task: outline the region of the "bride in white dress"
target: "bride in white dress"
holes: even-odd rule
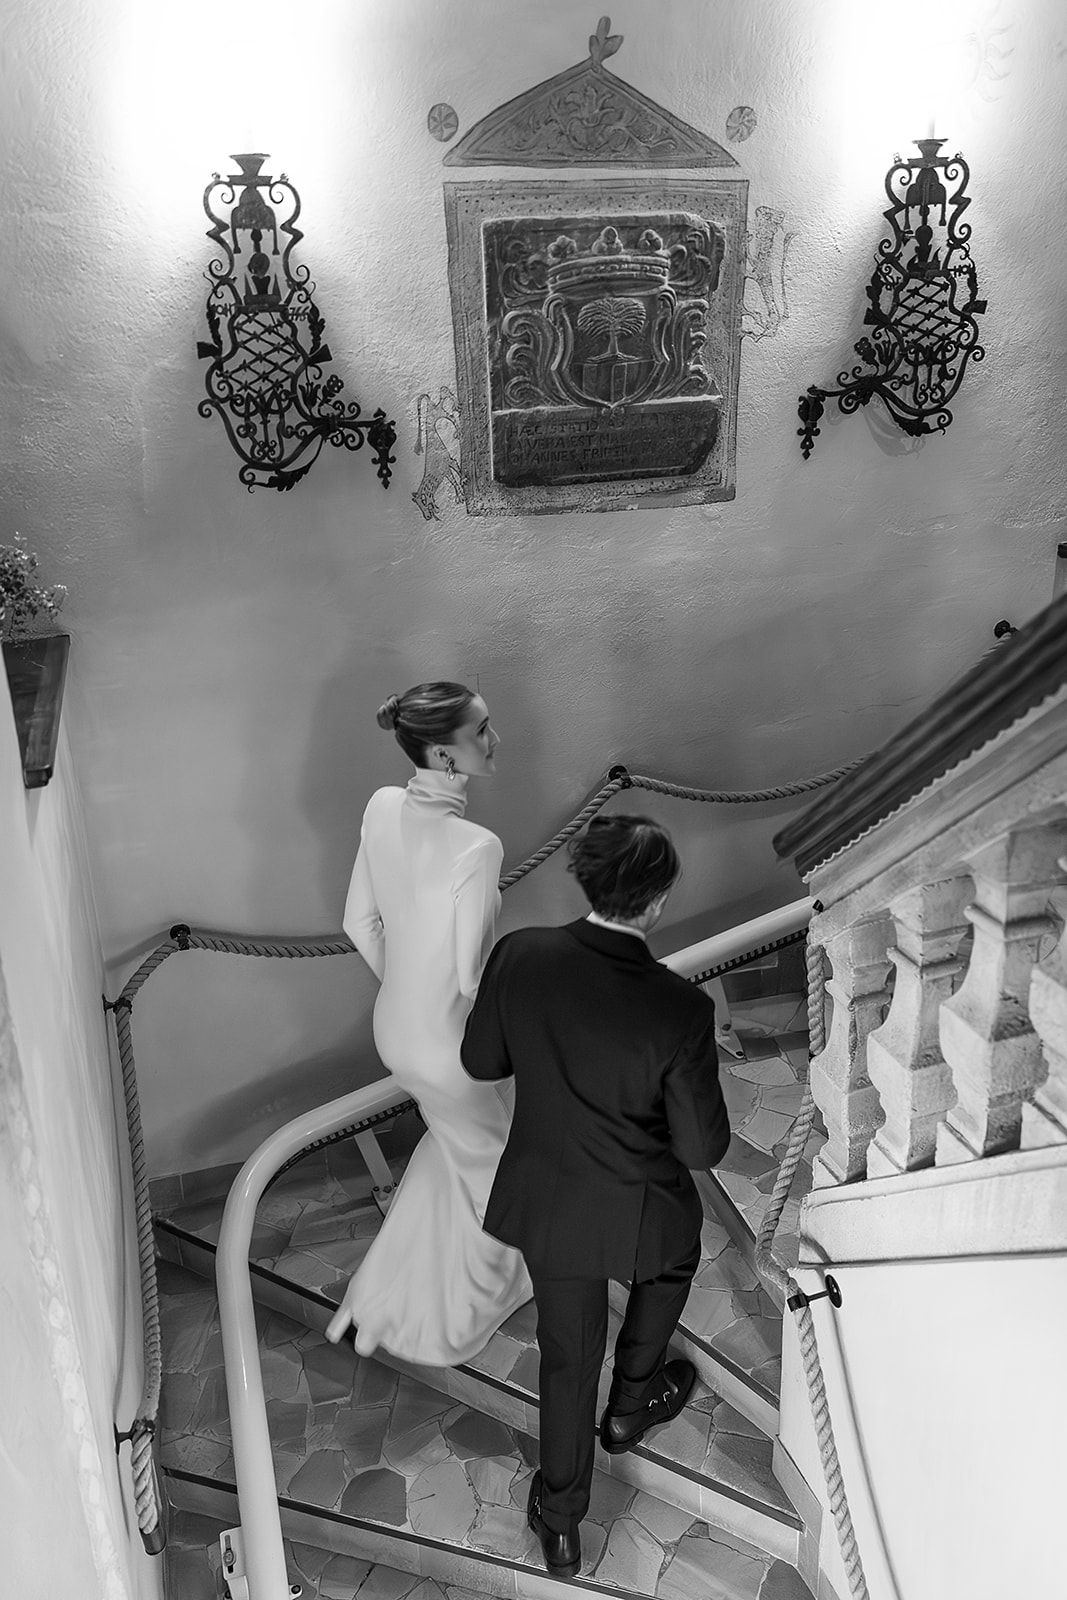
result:
[[[428,1365],[455,1365],[477,1355],[500,1324],[533,1294],[521,1255],[482,1232],[483,1214],[511,1121],[510,1097],[467,1076],[459,1059],[464,1027],[494,935],[502,847],[495,834],[465,818],[468,779],[493,774],[497,740],[484,699],[456,683],[430,683],[389,699],[378,711],[379,726],[390,728],[417,769],[406,787],[378,789],[367,804],[342,926],[380,981],[373,1022],[375,1045],[386,1068],[417,1101],[428,1130],[415,1149],[383,1222],[326,1333],[336,1343],[353,1324],[356,1352],[369,1355],[380,1345],[401,1358]]]

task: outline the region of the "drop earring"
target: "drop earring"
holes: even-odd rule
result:
[[[455,780],[457,771],[455,761],[450,755],[446,760],[446,764],[445,768],[447,778],[450,782]]]

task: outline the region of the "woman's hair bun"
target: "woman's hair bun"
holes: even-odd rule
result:
[[[399,705],[399,698],[395,694],[389,696],[386,700],[378,709],[376,719],[379,726],[385,730],[395,730],[398,721]]]

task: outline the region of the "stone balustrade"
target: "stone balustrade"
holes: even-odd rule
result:
[[[832,907],[813,917],[811,938],[823,942],[830,970],[827,987],[833,1011],[825,1048],[811,1063],[812,1090],[829,1135],[815,1169],[815,1186],[879,1177],[1067,1140],[1067,932],[1053,902],[1054,891],[1067,889],[1067,802],[1061,816],[1008,831],[958,863],[945,876],[894,894],[883,911],[839,927]]]
[[[1067,925],[1066,921],[1054,952],[1032,970],[1029,994],[1029,1018],[1042,1043],[1046,1071],[1029,1101],[1023,1103],[1021,1139],[1022,1148],[1034,1148],[1067,1141]],[[1067,874],[1067,855],[1058,859],[1059,870]]]
[[[775,840],[781,854],[793,854],[816,902],[809,937],[826,952],[829,1017],[825,1048],[811,1061],[811,1088],[829,1135],[814,1172],[816,1187],[879,1178],[1067,1141],[1067,636],[1067,596],[1016,636],[1023,643],[973,670],[925,713]]]

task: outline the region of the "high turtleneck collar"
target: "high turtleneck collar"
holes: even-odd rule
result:
[[[457,773],[454,779],[449,779],[446,772],[430,768],[416,769],[407,786],[407,794],[410,800],[421,808],[444,814],[462,815],[466,809],[468,775]]]

